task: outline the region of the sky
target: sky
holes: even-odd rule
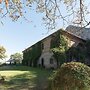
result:
[[[57,29],[48,31],[45,27],[44,25],[41,16],[42,18],[42,14],[38,13],[34,12],[36,11],[31,11],[30,13],[26,13],[25,17],[30,21],[25,20],[22,18],[21,18],[17,21],[16,22],[12,22],[12,20],[11,19],[7,17],[3,19],[3,23],[4,24],[0,23],[0,45],[4,46],[6,50],[6,53],[8,57],[7,59],[9,59],[9,57],[12,53],[13,54],[17,52],[21,52],[20,53],[24,50],[37,42],[47,36],[51,33],[52,33],[61,28],[63,28],[62,22],[58,21]],[[62,8],[63,15],[65,12],[64,10],[65,8],[61,6]]]
[[[8,57],[7,59],[9,59],[10,55],[16,53],[16,52],[20,52],[20,53],[25,49],[29,47],[37,42],[47,36],[51,33],[57,30],[53,30],[52,32],[52,30],[48,32],[48,31],[45,27],[43,23],[41,17],[43,16],[40,14],[38,14],[32,11],[31,14],[27,14],[26,18],[30,21],[25,20],[21,18],[21,19],[15,22],[11,22],[13,21],[9,18],[8,17],[3,19],[3,23],[4,24],[0,23],[0,45],[5,47],[6,51],[6,53]]]

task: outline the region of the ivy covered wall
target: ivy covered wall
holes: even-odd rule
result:
[[[39,42],[37,43],[30,48],[24,51],[23,54],[23,65],[33,66],[37,66],[37,61],[39,58],[41,54],[41,42]]]
[[[50,44],[51,45],[50,48],[53,53],[54,58],[57,60],[57,65],[60,65],[64,63],[65,62],[71,61],[74,60],[79,61],[84,63],[86,58],[88,58],[86,57],[90,58],[90,41],[86,41],[86,43],[80,44],[76,47],[68,47],[68,44],[67,37],[65,37],[65,36],[61,34],[61,30],[58,31],[51,35],[52,37]],[[30,48],[26,49],[23,53],[23,65],[32,66],[37,66],[37,62],[42,52],[42,47],[41,49],[42,41],[41,41],[37,43]]]
[[[52,39],[51,42],[51,49],[54,55],[53,54],[54,57],[57,61],[57,65],[63,64],[66,60],[66,53],[65,53],[68,49],[68,44],[66,38],[66,37],[61,34],[61,30],[59,31],[58,31]]]
[[[61,63],[65,62],[65,58],[66,58],[65,52],[67,49],[67,42],[64,36],[62,34],[61,36],[61,31],[60,30],[51,35],[52,36],[51,39],[52,37],[50,44],[50,50],[55,54],[53,55],[57,61],[57,66],[59,63],[63,64]],[[34,45],[30,48],[29,48],[23,52],[23,59],[24,57],[23,62],[24,65],[33,66],[31,65],[36,66],[37,66],[37,61],[39,58],[42,52],[42,47],[41,49],[42,42],[43,41],[39,42]]]
[[[90,65],[90,40],[82,41],[80,39],[80,41],[77,46],[73,47],[74,46],[70,47],[68,45],[69,42],[67,41],[69,40],[66,36],[62,34],[62,31],[58,31],[60,32],[56,33],[56,37],[55,35],[51,42],[51,50],[53,51],[54,55],[53,55],[56,59],[57,60],[57,64],[61,65],[62,64],[65,62],[75,61],[84,63]],[[73,39],[75,39],[74,37]]]

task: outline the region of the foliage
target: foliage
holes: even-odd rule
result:
[[[51,41],[51,50],[53,51],[54,55],[53,55],[56,59],[59,65],[59,62],[61,64],[65,62],[66,56],[65,52],[68,50],[68,45],[66,44],[68,44],[66,40],[65,36],[61,35],[61,33],[58,33],[58,36],[57,34],[53,41]]]
[[[71,61],[74,60],[79,61],[83,63],[85,62],[86,55],[86,51],[85,47],[82,47],[78,45],[79,46],[69,48],[67,52],[66,51],[67,59]]]
[[[81,63],[75,62],[71,62],[69,63],[65,63],[58,69],[53,78],[51,84],[51,90],[89,90],[90,88],[90,67],[87,66]]]
[[[51,49],[57,47],[59,47],[60,43],[60,31],[58,31],[55,33],[56,34],[52,36],[51,45],[50,43],[51,46],[50,47]]]
[[[10,57],[11,60],[15,60],[16,63],[19,64],[22,62],[23,56],[21,53],[14,53],[16,54],[12,54]]]
[[[24,60],[23,58],[23,64],[26,63],[26,64],[31,66],[33,63],[33,66],[37,66],[37,61],[41,54],[41,42],[39,42],[34,45],[29,49],[25,52],[23,52],[23,56]]]
[[[85,59],[90,59],[90,40],[86,40],[86,42],[80,43],[75,47],[73,47],[69,48],[67,52],[66,51],[67,59],[67,60],[72,61],[72,60],[79,61],[83,63],[85,63]]]
[[[75,61],[85,63],[87,62],[84,60],[89,59],[90,59],[90,40],[87,40],[78,44],[78,45],[74,47],[75,46],[69,47],[68,46],[67,38],[64,36],[59,32],[58,33],[57,31],[56,36],[55,35],[51,41],[51,50],[53,51],[54,55],[53,55],[56,59],[57,60],[57,64],[63,64],[65,62],[71,61]]]
[[[25,16],[26,13],[31,13],[29,12],[28,11],[28,7],[30,11],[32,9],[35,7],[36,12],[39,12],[44,13],[42,18],[45,22],[46,26],[48,26],[48,29],[55,28],[56,26],[56,21],[61,20],[61,23],[63,19],[63,24],[67,24],[65,23],[69,24],[70,22],[72,23],[81,25],[81,21],[83,21],[84,24],[89,22],[89,20],[85,17],[88,16],[90,13],[88,4],[87,6],[86,3],[88,1],[81,0],[82,1],[81,6],[82,6],[81,10],[79,9],[80,5],[79,4],[80,0],[78,1],[76,0],[24,0],[26,1],[20,0],[0,0],[1,7],[0,10],[0,17],[2,18],[8,16],[14,21],[17,21],[20,17],[24,17],[22,18],[26,19]],[[83,20],[81,20],[80,16],[82,13]],[[65,13],[62,11],[65,10]],[[88,3],[90,3],[89,1]]]
[[[87,40],[85,45],[86,47],[86,53],[89,58],[90,58],[90,40]]]
[[[2,59],[6,58],[5,52],[6,54],[6,49],[2,46],[0,46],[0,59]]]

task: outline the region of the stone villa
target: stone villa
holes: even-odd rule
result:
[[[55,32],[47,37],[36,43],[30,47],[24,50],[23,52],[23,56],[24,56],[26,51],[27,53],[30,49],[31,48],[37,44],[37,43],[41,42],[41,47],[38,48],[41,48],[41,54],[39,58],[38,57],[37,65],[42,67],[49,68],[57,68],[57,63],[54,57],[53,58],[53,53],[51,51],[51,40],[57,35],[55,34],[59,32],[59,30],[56,32]]]
[[[41,50],[41,54],[40,55],[37,59],[37,66],[41,66],[47,68],[57,68],[57,61],[53,56],[53,52],[51,50],[51,43],[52,39],[53,39],[57,36],[57,32],[58,34],[60,30],[61,32],[61,34],[65,36],[67,40],[69,48],[70,47],[76,47],[79,43],[83,43],[86,41],[84,40],[90,39],[90,34],[89,36],[90,29],[88,28],[82,28],[74,26],[71,26],[71,25],[67,27],[66,30],[61,30],[61,29],[53,33],[47,37],[45,38],[33,45],[23,51],[23,56],[26,56],[25,55],[25,53],[31,50],[31,48],[37,44],[37,43],[41,42],[41,47],[40,45]],[[30,65],[30,59],[29,61],[28,59],[29,62],[26,62],[25,59],[23,59],[25,65]],[[25,58],[25,57],[22,57],[24,58]],[[33,65],[32,63],[31,65]]]

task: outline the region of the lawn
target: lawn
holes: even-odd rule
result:
[[[45,90],[47,87],[48,83],[48,79],[52,73],[52,72],[51,70],[47,70],[40,68],[33,68],[25,66],[4,66],[0,67],[0,74],[3,76],[5,76],[5,81],[2,83],[0,83],[0,90]]]

